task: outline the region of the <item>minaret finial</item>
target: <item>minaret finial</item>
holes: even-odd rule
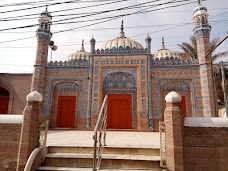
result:
[[[82,41],[82,46],[80,52],[85,52],[84,45],[84,38]]]
[[[122,19],[121,27],[120,38],[124,38],[125,36],[123,24],[123,20]]]
[[[165,50],[164,37],[162,37],[162,44],[161,49]]]

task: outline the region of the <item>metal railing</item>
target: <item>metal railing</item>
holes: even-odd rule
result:
[[[106,138],[107,116],[107,102],[108,98],[107,95],[106,95],[103,101],[102,105],[98,118],[93,134],[94,146],[93,164],[93,171],[98,171],[100,168],[101,161],[102,157],[102,153],[104,148],[105,145],[106,147]]]
[[[160,154],[161,158],[160,163],[160,167],[164,168],[165,169],[167,168],[166,163],[167,163],[166,160],[167,160],[166,153],[166,138],[165,127],[165,123],[160,121],[159,124],[160,140]]]
[[[39,146],[41,149],[41,159],[42,163],[44,163],[46,152],[46,150],[47,146],[46,148],[47,135],[49,120],[45,120],[45,121],[39,123]]]

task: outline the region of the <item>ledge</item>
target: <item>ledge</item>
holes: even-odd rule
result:
[[[184,124],[185,127],[228,127],[228,118],[211,117],[185,117]]]
[[[22,124],[23,119],[23,115],[18,115],[4,114],[2,115],[1,113],[0,118],[0,124]]]

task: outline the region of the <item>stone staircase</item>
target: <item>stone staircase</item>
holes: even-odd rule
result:
[[[142,148],[114,147],[106,147],[103,152],[101,166],[101,170],[108,170],[112,171],[116,170],[120,171],[121,170],[135,170],[158,171],[160,167],[160,154],[159,149]],[[48,153],[47,153],[44,165],[37,170],[42,171],[48,171],[52,170],[53,171],[57,170],[66,171],[70,170],[81,171],[87,171],[92,170],[93,158],[93,147],[70,147],[52,146],[48,148]]]
[[[108,141],[109,146],[105,147],[102,155],[101,168],[102,171],[124,171],[128,170],[139,171],[161,171],[160,164],[160,150],[157,146],[153,147],[149,147],[139,143],[138,146],[131,144],[124,143],[115,145],[116,143],[112,143]],[[92,171],[93,161],[93,148],[92,144],[87,144],[67,145],[58,145],[57,141],[56,144],[49,145],[48,148],[44,164],[38,168],[38,171]],[[121,134],[120,137],[121,141]]]

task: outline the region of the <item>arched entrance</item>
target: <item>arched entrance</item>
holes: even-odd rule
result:
[[[170,80],[168,81],[164,81],[166,82],[162,85],[163,97],[163,112],[165,109],[165,100],[164,102],[165,97],[169,92],[174,91],[178,93],[182,96],[182,100],[181,101],[180,106],[182,109],[183,114],[186,118],[186,116],[191,116],[192,114],[192,105],[193,107],[191,100],[191,89],[189,81],[179,80]]]
[[[122,72],[116,72],[110,74],[106,76],[103,83],[104,93],[108,95],[108,108],[107,123],[107,127],[111,129],[131,129],[133,128],[132,124],[133,120],[136,120],[136,115],[132,114],[137,111],[136,110],[136,105],[134,105],[133,101],[136,101],[136,80],[133,75],[128,73]]]
[[[9,95],[10,95],[8,91],[2,87],[0,87],[0,114],[8,114],[9,99]]]

